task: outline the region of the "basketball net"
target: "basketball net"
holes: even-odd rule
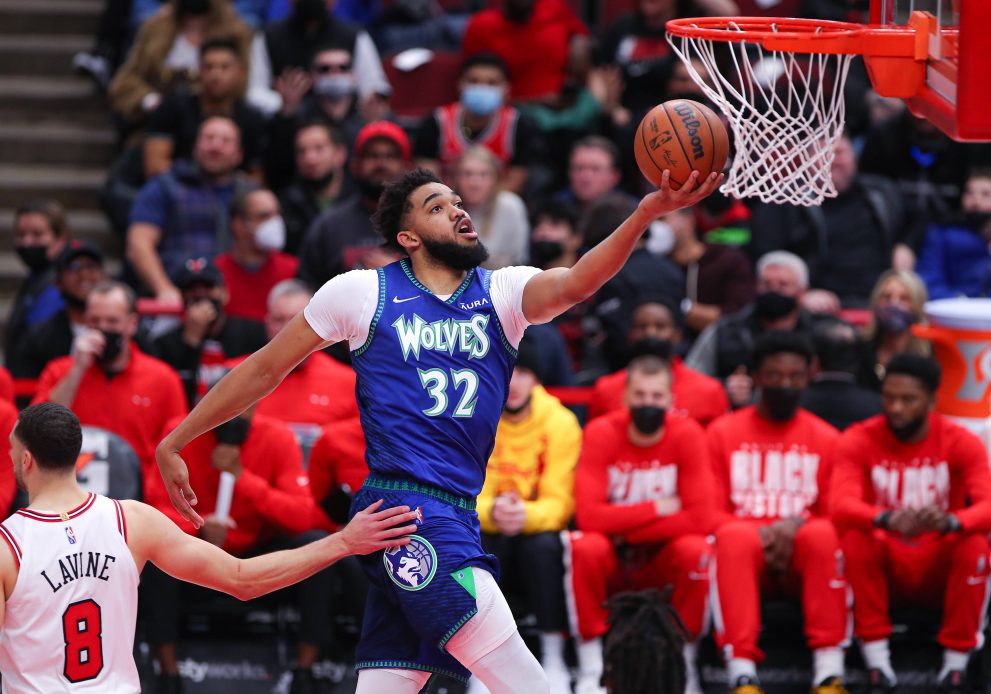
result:
[[[814,206],[837,194],[831,175],[835,144],[844,129],[844,87],[853,54],[800,54],[765,49],[760,43],[748,41],[720,41],[692,36],[676,36],[669,33],[668,40],[706,96],[728,117],[734,136],[735,155],[721,191],[738,198],[755,197],[764,202]],[[699,60],[707,69],[712,82],[702,78],[692,60]],[[725,32],[742,31],[732,20],[726,26]],[[724,47],[717,60],[716,44]]]

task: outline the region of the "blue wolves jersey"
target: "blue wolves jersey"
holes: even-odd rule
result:
[[[371,473],[425,483],[460,496],[473,498],[480,492],[517,352],[506,340],[489,292],[490,271],[478,268],[469,272],[461,286],[444,302],[417,281],[406,258],[378,270],[378,304],[365,344],[352,352],[352,363],[357,375],[357,399],[367,446],[366,459]]]

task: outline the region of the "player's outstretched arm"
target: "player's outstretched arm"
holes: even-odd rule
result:
[[[313,351],[325,344],[301,314],[294,317],[274,339],[235,368],[210,390],[183,421],[161,441],[156,451],[156,460],[172,503],[180,514],[199,528],[204,522],[192,507],[198,502],[189,482],[187,468],[179,453],[191,440],[238,415],[258,400],[272,392],[291,370]]]
[[[402,536],[415,532],[417,526],[409,523],[417,515],[405,506],[381,509],[381,500],[358,513],[341,531],[296,549],[281,551],[245,559],[237,559],[211,543],[185,533],[167,517],[155,508],[136,501],[122,501],[128,528],[128,543],[139,569],[148,561],[177,579],[225,592],[242,600],[248,600],[298,582],[346,556],[369,553],[410,542]]]
[[[546,323],[591,296],[621,269],[631,254],[637,242],[650,223],[659,217],[675,210],[695,204],[713,192],[722,181],[722,174],[712,174],[702,182],[698,183],[698,172],[693,172],[690,179],[677,192],[669,187],[669,172],[665,170],[660,188],[642,199],[636,211],[602,242],[579,259],[571,269],[560,268],[548,270],[535,275],[525,286],[522,305],[524,316],[530,323]]]

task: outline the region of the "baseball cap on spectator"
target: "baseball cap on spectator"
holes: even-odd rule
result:
[[[88,257],[94,260],[99,264],[102,265],[104,257],[101,251],[93,244],[87,241],[77,240],[72,240],[67,243],[56,257],[54,261],[54,266],[57,272],[67,269],[73,261],[80,257]]]
[[[394,123],[387,121],[377,121],[365,125],[359,132],[355,140],[354,151],[355,156],[362,156],[364,147],[371,141],[377,139],[385,139],[394,143],[400,150],[403,159],[409,159],[411,155],[411,145],[408,137],[403,129]]]
[[[176,284],[179,289],[184,290],[195,284],[200,283],[215,286],[223,284],[223,277],[220,271],[214,263],[205,257],[191,258],[186,261],[176,280]]]

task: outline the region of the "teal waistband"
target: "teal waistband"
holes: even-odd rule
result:
[[[474,511],[476,507],[476,500],[462,497],[429,485],[414,481],[380,477],[370,474],[365,480],[362,486],[364,488],[385,491],[418,493],[435,498],[457,508],[469,511]]]

